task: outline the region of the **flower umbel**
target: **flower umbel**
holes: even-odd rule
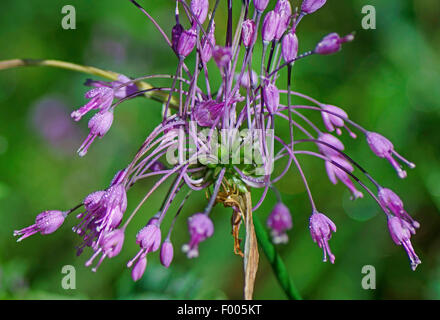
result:
[[[392,239],[407,251],[413,271],[420,262],[409,239],[420,225],[406,211],[400,198],[391,190],[381,186],[375,178],[345,152],[344,133],[356,139],[356,132],[364,134],[374,154],[389,161],[401,178],[407,177],[398,160],[413,168],[413,164],[396,152],[393,144],[384,136],[366,129],[351,119],[347,111],[292,90],[300,79],[292,76],[296,65],[306,62],[311,55],[328,55],[340,51],[343,44],[354,40],[354,34],[341,37],[336,33],[329,33],[313,47],[301,53],[298,48],[306,35],[302,33],[300,22],[325,5],[326,0],[304,0],[299,8],[293,8],[290,1],[278,0],[271,11],[266,12],[270,0],[241,1],[242,13],[238,19],[234,19],[232,1],[228,1],[226,22],[216,17],[218,7],[208,0],[176,1],[176,8],[168,16],[174,26],[165,32],[148,11],[132,1],[153,24],[170,48],[168,61],[174,61],[169,72],[133,78],[113,73],[110,82],[87,80],[86,85],[95,87],[86,93],[87,103],[70,115],[76,122],[91,111],[96,110],[88,124],[90,132],[77,152],[84,157],[97,137],[101,138],[111,129],[115,110],[124,106],[124,102],[139,96],[149,97],[161,103],[158,112],[161,117],[123,170],[118,171],[109,185],[90,194],[74,208],[67,211],[46,211],[38,215],[33,225],[13,233],[20,241],[36,233],[47,235],[58,229],[71,212],[81,210],[75,217],[80,221],[72,230],[83,239],[77,250],[78,255],[89,247],[93,253],[85,265],[90,266],[99,255],[94,272],[106,258],[116,257],[122,249],[128,224],[141,213],[146,214],[135,239],[139,249],[127,263],[134,281],[139,280],[146,271],[148,254],[160,250],[160,262],[165,267],[170,267],[175,253],[170,237],[185,211],[185,204],[192,193],[201,192],[208,198],[205,211],[191,215],[187,221],[190,240],[181,247],[188,258],[198,258],[200,244],[214,235],[213,208],[218,202],[232,209],[231,227],[234,240],[234,253],[245,257],[247,267],[251,253],[257,252],[252,221],[259,218],[257,212],[271,190],[277,195],[277,203],[267,218],[267,224],[275,244],[288,242],[287,231],[292,228],[292,216],[274,185],[290,171],[300,177],[311,207],[309,227],[313,241],[323,250],[323,261],[335,262],[335,256],[330,249],[329,242],[336,229],[335,223],[317,209],[313,193],[300,157],[309,156],[322,160],[330,182],[336,185],[339,180],[349,190],[354,200],[370,195],[386,215]],[[127,213],[127,193],[132,188],[149,186],[144,196],[131,212]],[[152,194],[164,195],[161,207],[152,209],[155,203],[149,201]],[[241,251],[240,225],[246,226],[246,243]],[[173,213],[176,201],[186,192],[170,224],[168,217]],[[260,198],[252,205],[252,195],[257,188],[262,190]],[[307,112],[323,117],[316,124]],[[372,190],[363,181],[364,177],[377,190]],[[281,170],[272,170],[284,161]],[[138,183],[147,179],[153,183],[149,184]],[[167,192],[158,191],[167,186]],[[278,79],[286,76],[285,83]]]

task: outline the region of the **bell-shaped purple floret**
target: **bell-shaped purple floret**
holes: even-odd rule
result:
[[[332,232],[336,232],[336,225],[327,217],[323,213],[314,212],[310,218],[310,222],[309,227],[313,241],[318,244],[318,245],[323,251],[324,256],[322,261],[327,262],[327,255],[331,263],[334,264],[335,258],[330,249],[328,242],[331,238]]]
[[[402,245],[407,253],[411,263],[412,270],[415,270],[417,266],[421,263],[421,261],[415,252],[415,251],[410,240],[412,234],[415,234],[415,229],[407,221],[403,220],[396,216],[389,216],[388,221],[388,226],[390,234],[394,242],[398,245]]]
[[[271,230],[272,240],[275,244],[286,243],[288,242],[288,237],[286,231],[292,229],[292,220],[290,212],[288,208],[283,203],[279,202],[275,206],[272,211],[267,220],[267,225]]]
[[[198,213],[188,218],[188,227],[191,238],[189,242],[182,247],[182,251],[186,253],[188,258],[193,258],[198,257],[199,253],[198,248],[199,244],[206,239],[212,236],[214,232],[214,226],[210,218],[206,214],[202,213]]]
[[[71,113],[71,117],[76,121],[79,121],[85,114],[94,109],[98,109],[102,113],[109,110],[112,104],[114,97],[114,89],[107,87],[100,87],[89,90],[85,95],[86,99],[92,99],[88,103],[79,109]]]
[[[35,224],[20,230],[14,230],[14,236],[22,236],[16,241],[18,242],[34,234],[39,232],[40,234],[45,235],[50,234],[56,231],[63,223],[68,212],[64,212],[56,210],[52,210],[50,211],[45,211],[37,215],[35,220]]]

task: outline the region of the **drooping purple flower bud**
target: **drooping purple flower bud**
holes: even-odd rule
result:
[[[242,37],[243,45],[247,48],[248,48],[254,45],[256,39],[255,32],[255,27],[256,29],[255,22],[252,20],[248,19],[243,22],[242,27]]]
[[[71,117],[76,121],[78,121],[86,114],[90,111],[94,109],[99,109],[103,113],[108,110],[111,106],[114,98],[114,89],[107,87],[100,87],[89,90],[85,95],[85,98],[92,99],[88,103],[79,109],[71,113]]]
[[[232,58],[232,48],[230,47],[224,47],[216,45],[213,52],[213,57],[218,67],[221,68],[226,67],[231,60]]]
[[[95,266],[91,271],[96,272],[99,267],[106,257],[113,258],[119,254],[123,246],[124,240],[125,235],[123,230],[117,229],[118,230],[113,230],[109,232],[105,232],[101,233],[102,239],[98,239],[98,241],[94,242],[92,246],[95,252],[94,253],[89,260],[86,261],[85,266],[90,266],[93,262],[97,256],[101,254],[101,257]]]
[[[256,10],[260,12],[260,13],[264,11],[266,8],[269,2],[269,0],[253,0],[254,5]]]
[[[162,244],[160,254],[160,260],[162,265],[168,268],[170,265],[173,259],[173,246],[170,240],[168,239],[166,239]]]
[[[349,34],[342,38],[336,33],[331,33],[323,38],[317,45],[314,51],[316,53],[322,55],[327,55],[332,54],[337,52],[341,49],[342,45],[342,43],[349,42],[354,40],[354,36],[353,34]]]
[[[19,242],[28,237],[34,234],[39,232],[40,234],[45,235],[50,234],[56,231],[63,223],[68,212],[64,212],[55,210],[45,211],[37,215],[35,220],[35,224],[32,225],[23,229],[14,231],[14,236],[22,236],[16,241]]]
[[[284,37],[282,41],[282,44],[281,49],[283,58],[286,62],[290,62],[294,60],[297,56],[298,52],[298,39],[295,33],[293,32],[288,32]]]
[[[254,88],[258,85],[258,81],[259,81],[257,73],[253,70],[252,69],[251,74],[252,84],[249,78],[249,73],[247,72],[245,72],[240,80],[240,85],[245,88]],[[235,80],[238,81],[239,74],[236,74]]]
[[[124,185],[120,184],[109,187],[100,200],[100,203],[102,214],[96,221],[96,231],[100,232],[102,231],[106,232],[119,226],[122,219],[124,213],[127,207],[127,200],[126,191]]]
[[[160,228],[155,224],[157,223],[151,223],[146,226],[139,231],[136,237],[136,243],[140,245],[141,248],[146,250],[147,253],[156,251],[159,249],[161,241],[161,233]]]
[[[193,258],[198,257],[199,253],[198,248],[199,244],[206,239],[212,236],[214,232],[214,226],[210,218],[206,214],[202,213],[198,213],[191,216],[188,220],[188,227],[191,238],[189,242],[182,247],[182,251],[186,253],[188,258]]]
[[[302,2],[301,11],[307,14],[310,14],[316,11],[326,4],[326,0],[305,0]]]
[[[90,146],[94,140],[98,137],[102,138],[109,130],[112,124],[114,116],[113,115],[113,111],[107,111],[103,113],[100,112],[95,114],[89,121],[88,126],[90,130],[89,134],[83,143],[80,147],[77,152],[81,157],[85,156]]]
[[[90,194],[84,199],[83,203],[85,207],[86,210],[90,212],[93,212],[100,208],[99,207],[99,206],[101,199],[105,193],[105,191],[97,191]]]
[[[197,19],[200,24],[203,24],[206,19],[208,13],[209,7],[209,1],[207,0],[192,0],[190,6],[192,11],[194,15]]]
[[[274,9],[275,12],[281,13],[281,11],[285,11],[290,15],[292,12],[291,5],[289,0],[278,0]]]
[[[183,59],[187,57],[193,50],[195,46],[197,39],[197,33],[195,28],[191,28],[188,30],[183,31],[179,39],[177,47],[177,53],[181,59]]]
[[[267,85],[263,87],[263,95],[265,104],[270,113],[275,113],[277,110],[279,105],[280,99],[279,91],[277,87],[273,84],[269,83]]]
[[[319,149],[322,154],[328,157],[329,157],[335,156],[340,158],[341,154],[336,150],[343,151],[345,147],[344,146],[342,142],[337,138],[330,134],[326,133],[324,133],[319,136],[318,140],[328,144],[336,148],[337,150],[331,148],[321,143],[317,144]]]
[[[269,12],[268,12],[265,17],[263,22],[262,29],[262,35],[263,43],[268,43],[274,40],[278,26],[280,22],[280,15],[274,11],[273,10]]]
[[[224,109],[224,103],[219,103],[213,100],[208,100],[200,103],[195,106],[194,113],[194,118],[199,126],[206,127],[211,127],[216,124],[223,113]]]
[[[177,55],[178,53],[178,47],[180,38],[184,30],[183,26],[179,23],[177,23],[177,24],[173,26],[172,31],[171,40],[172,44],[172,48]]]
[[[388,226],[390,234],[394,242],[398,245],[402,245],[407,253],[411,263],[411,267],[413,272],[421,262],[414,249],[410,240],[411,234],[415,234],[415,230],[407,221],[403,220],[396,216],[388,216]]]
[[[279,0],[276,5],[274,11],[278,13],[280,17],[280,19],[276,33],[275,38],[276,40],[280,40],[283,35],[287,29],[289,25],[291,17],[292,9],[291,11],[291,6],[289,0]]]
[[[200,53],[200,55],[202,62],[206,64],[211,58],[215,47],[215,42],[216,44],[214,33],[215,27],[215,23],[213,23],[211,27],[211,29],[207,36],[202,39],[202,47]]]
[[[314,212],[310,218],[310,223],[309,227],[313,241],[318,244],[318,245],[323,251],[324,256],[322,261],[327,262],[327,254],[330,261],[334,265],[335,258],[330,249],[328,242],[331,238],[332,232],[336,232],[336,225],[327,217],[323,213]]]
[[[325,126],[328,131],[333,132],[336,128],[336,133],[341,136],[342,132],[340,128],[345,127],[353,138],[356,138],[356,134],[351,131],[345,126],[344,119],[347,119],[348,117],[347,113],[342,109],[336,106],[330,105],[324,105],[323,104],[322,109],[336,114],[340,116],[340,117],[337,116],[333,114],[326,112],[322,112],[322,116],[323,120]]]
[[[358,198],[363,198],[363,193],[356,189],[353,182],[350,178],[348,173],[330,162],[331,161],[326,161],[325,164],[326,169],[329,179],[333,184],[337,184],[338,179],[343,183],[344,183],[351,193],[352,195],[352,199],[354,200]],[[349,172],[353,172],[354,170],[353,166],[344,158],[336,156],[331,156],[329,159],[337,163]]]
[[[381,204],[387,208],[396,216],[406,221],[411,224],[415,228],[419,228],[420,224],[412,218],[404,208],[404,204],[398,195],[391,190],[387,188],[380,188],[378,193],[378,197]]]
[[[372,132],[368,132],[366,135],[368,143],[371,149],[378,157],[383,158],[389,161],[398,174],[399,178],[405,178],[407,175],[406,171],[401,168],[400,164],[392,157],[395,156],[399,159],[407,164],[410,168],[414,168],[416,166],[401,156],[394,150],[394,146],[388,139],[381,135],[377,133]]]
[[[288,242],[288,236],[286,231],[292,229],[292,220],[290,212],[288,208],[283,203],[279,202],[275,206],[272,211],[267,220],[267,225],[271,230],[272,240],[275,244],[286,243]]]
[[[122,248],[124,241],[124,236],[125,238],[124,231],[123,231],[119,229],[116,229],[105,235],[102,241],[101,245],[106,256],[110,258],[117,256],[120,252]]]
[[[135,282],[142,278],[143,275],[146,269],[147,263],[147,259],[146,255],[143,255],[136,263],[133,268],[131,274],[133,281],[135,281]]]

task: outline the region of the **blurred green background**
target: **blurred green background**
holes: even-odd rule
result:
[[[393,243],[388,233],[385,218],[371,199],[366,198],[351,202],[344,187],[330,185],[321,160],[301,158],[319,208],[336,222],[338,230],[330,242],[336,257],[335,265],[321,262],[322,252],[312,241],[308,228],[309,205],[297,172],[293,170],[277,185],[292,213],[294,226],[289,233],[290,243],[278,248],[294,282],[305,299],[440,299],[440,218],[440,130],[440,2],[436,0],[330,0],[323,9],[303,20],[298,31],[301,51],[310,50],[323,35],[335,31],[342,35],[356,30],[356,39],[335,56],[312,57],[294,65],[295,89],[325,102],[345,108],[353,119],[369,129],[381,132],[392,140],[399,152],[418,165],[401,181],[387,162],[374,156],[361,136],[358,140],[342,137],[349,155],[356,159],[380,181],[397,192],[404,199],[407,209],[422,225],[412,242],[423,263],[412,273],[404,250]],[[130,162],[139,145],[160,119],[160,104],[142,99],[127,102],[117,111],[113,127],[104,139],[95,142],[87,156],[80,159],[75,152],[87,133],[87,120],[76,124],[68,118],[71,111],[84,103],[86,75],[43,67],[30,67],[0,72],[0,299],[56,299],[60,298],[91,299],[175,299],[240,299],[242,295],[242,260],[233,254],[233,240],[230,234],[230,211],[218,206],[214,209],[215,235],[201,246],[199,259],[187,260],[179,247],[188,240],[186,219],[178,220],[173,239],[176,254],[171,267],[165,270],[159,263],[157,253],[150,255],[146,273],[138,283],[133,283],[125,263],[138,251],[134,239],[137,231],[159,207],[165,188],[161,188],[129,226],[123,250],[119,256],[105,261],[96,274],[84,266],[90,251],[77,259],[74,248],[81,240],[70,231],[75,222],[70,218],[56,234],[44,237],[37,235],[17,245],[12,235],[13,230],[32,224],[36,214],[47,209],[64,209],[72,207],[88,193],[106,187],[115,172]],[[45,0],[43,4],[39,2],[2,1],[0,5],[0,60],[16,58],[54,58],[116,71],[132,77],[158,73],[174,73],[176,66],[175,57],[153,26],[129,1],[65,1]],[[262,252],[256,286],[255,299],[285,299]],[[172,26],[174,1],[140,1],[169,33]],[[377,12],[377,30],[363,30],[361,26],[363,5],[374,5]],[[63,30],[61,8],[69,3],[76,7],[77,30]],[[76,266],[77,289],[72,290],[61,289],[62,269],[64,265]],[[376,269],[376,290],[362,290],[363,265],[373,265]],[[146,180],[129,192],[129,210],[135,206],[152,183]],[[204,209],[204,195],[200,193],[184,208],[183,217]],[[271,194],[256,214],[265,219],[275,203],[275,197]],[[225,5],[223,0],[216,22],[218,39],[224,33]],[[309,116],[322,126],[320,117],[310,111]],[[234,1],[237,9],[242,1]]]

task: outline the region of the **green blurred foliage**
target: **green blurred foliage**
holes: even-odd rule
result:
[[[396,190],[405,202],[407,209],[423,225],[412,241],[423,262],[416,272],[411,271],[403,248],[395,246],[388,233],[385,218],[371,199],[365,198],[352,203],[343,187],[330,185],[322,162],[301,157],[319,208],[334,220],[339,229],[330,242],[336,257],[336,265],[322,263],[321,250],[312,242],[308,228],[309,205],[297,171],[291,170],[277,186],[293,215],[294,229],[289,233],[290,243],[279,248],[293,280],[304,297],[310,299],[440,299],[440,239],[439,235],[440,177],[440,89],[440,3],[436,0],[338,0],[330,0],[323,9],[303,20],[298,31],[301,52],[310,50],[323,35],[335,31],[342,34],[356,31],[356,39],[335,56],[311,57],[295,64],[294,89],[326,102],[346,108],[353,120],[392,139],[398,151],[417,164],[405,180],[399,180],[386,161],[374,157],[362,137],[354,141],[347,137],[342,138],[349,153],[386,186]],[[139,99],[127,102],[116,113],[114,125],[105,138],[95,143],[86,158],[76,157],[75,150],[87,133],[86,120],[71,126],[59,144],[47,139],[41,127],[53,132],[56,124],[35,122],[38,106],[50,100],[60,111],[58,119],[69,119],[70,111],[85,102],[83,84],[87,76],[67,71],[36,67],[0,71],[0,299],[213,299],[242,298],[242,260],[232,252],[233,241],[230,232],[230,211],[217,207],[213,215],[216,228],[215,236],[202,244],[200,258],[188,261],[178,248],[188,240],[185,219],[179,219],[173,238],[176,254],[170,270],[159,265],[157,253],[150,256],[146,273],[138,283],[133,283],[125,263],[138,251],[134,240],[136,232],[158,208],[166,186],[162,187],[129,226],[123,251],[118,257],[106,261],[95,274],[83,266],[89,252],[77,259],[74,248],[80,241],[70,230],[76,222],[69,219],[57,233],[44,237],[37,235],[17,245],[12,235],[13,230],[32,224],[36,214],[46,209],[72,207],[89,192],[105,187],[115,172],[126,165],[160,117],[160,104]],[[131,77],[175,71],[176,59],[152,24],[128,1],[62,1],[46,0],[43,6],[40,2],[2,1],[0,5],[0,59],[23,58],[51,58],[91,65],[123,73]],[[256,298],[285,299],[263,255],[256,283]],[[140,1],[169,33],[173,22],[173,1],[145,1]],[[76,7],[77,30],[61,29],[61,7],[71,3]],[[374,4],[377,12],[377,30],[361,29],[361,7]],[[377,289],[365,291],[361,286],[363,265],[375,265],[377,274]],[[61,287],[63,265],[76,266],[77,290],[65,290]],[[129,192],[130,211],[152,185],[151,181],[141,183]],[[202,209],[206,200],[200,193],[186,207],[182,215],[187,216]],[[270,194],[256,214],[264,220],[275,203],[275,197]],[[217,36],[220,40],[225,27],[217,21]],[[306,113],[319,124],[321,118],[311,111]],[[225,20],[224,3],[217,17]],[[253,201],[262,193],[256,190]],[[237,10],[241,1],[234,1]],[[287,135],[287,126],[281,128]]]

